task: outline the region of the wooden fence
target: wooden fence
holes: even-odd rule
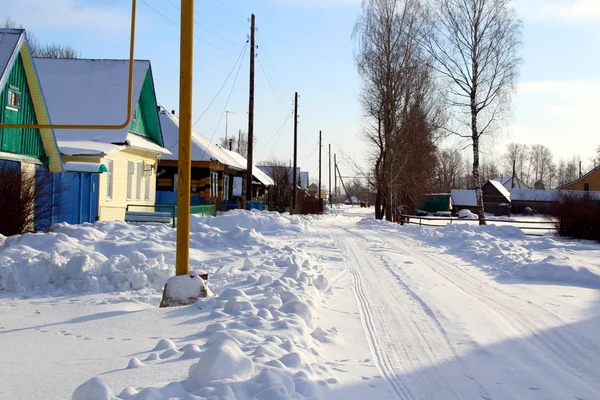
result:
[[[486,223],[489,225],[512,225],[517,227],[530,236],[543,236],[539,231],[556,232],[556,221],[552,220],[543,221],[535,220],[495,219],[486,219]],[[411,224],[430,227],[442,227],[452,223],[467,224],[479,224],[478,219],[467,219],[451,217],[441,217],[419,216],[401,214],[400,224]],[[432,222],[443,222],[436,224]]]

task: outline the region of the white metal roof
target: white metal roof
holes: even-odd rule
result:
[[[511,195],[509,191],[505,188],[501,182],[494,180],[490,180],[489,182],[508,200],[510,201],[511,199]]]
[[[266,186],[272,186],[276,183],[264,172],[258,168],[253,164],[252,173],[253,177],[257,179],[261,183]],[[247,159],[238,153],[222,148],[220,148],[224,151],[240,165],[241,165],[244,170],[247,170]]]
[[[83,125],[122,125],[127,119],[128,75],[129,60],[52,59],[45,58],[34,58],[52,124]],[[93,130],[89,129],[75,130],[66,130],[54,129],[58,142],[73,141],[83,141],[120,144],[128,141],[129,127],[117,130]],[[145,60],[135,60],[131,112],[136,108],[144,82],[151,63]]]
[[[111,153],[122,150],[127,146],[123,145],[117,145],[105,143],[101,143],[92,141],[59,141],[58,144],[61,154],[67,156],[98,156],[102,157]]]
[[[3,89],[9,77],[11,68],[15,60],[21,45],[24,40],[24,29],[0,29],[0,91]]]
[[[217,161],[233,169],[243,171],[247,170],[247,159],[238,153],[226,149],[218,145],[213,143],[196,131],[192,129],[192,161]],[[161,157],[161,159],[170,160],[177,160],[179,148],[179,117],[163,109],[159,112],[163,135],[164,145],[172,154]],[[271,186],[275,184],[270,177],[253,165],[252,175],[266,186]]]
[[[451,192],[452,201],[453,205],[458,206],[477,207],[476,194],[476,190],[466,190],[452,189]]]
[[[233,159],[225,152],[223,148],[212,143],[206,138],[193,129],[192,134],[192,161],[217,161],[236,169],[245,170],[246,166],[239,165],[237,161]],[[179,157],[178,153],[179,149],[179,118],[162,108],[159,113],[161,126],[163,133],[164,146],[172,153],[161,158],[167,160],[177,160]]]

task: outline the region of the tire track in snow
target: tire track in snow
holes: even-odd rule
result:
[[[564,326],[566,323],[552,313],[510,293],[505,292],[489,282],[479,279],[463,270],[458,266],[439,256],[430,252],[408,252],[400,247],[397,241],[384,238],[384,242],[397,252],[404,253],[414,258],[461,291],[488,309],[511,327],[518,334],[524,337],[523,342],[528,344],[540,351],[540,355],[562,369],[582,384],[593,390],[600,391],[595,379],[591,378],[597,370],[596,362],[585,353],[598,354],[598,347],[574,330],[568,330],[574,336],[567,338],[552,326]],[[539,313],[546,315],[555,325],[551,325],[541,319]],[[394,234],[397,239],[407,241],[406,237]],[[420,247],[420,243],[414,242],[408,247]],[[521,306],[514,305],[515,300],[519,302]],[[547,333],[540,336],[539,331],[543,331]],[[535,306],[534,312],[527,310]],[[573,355],[578,358],[575,362]]]
[[[342,252],[342,256],[346,262],[348,270],[351,274],[353,283],[353,288],[359,309],[361,318],[371,353],[376,361],[376,365],[378,370],[388,383],[398,399],[405,400],[416,400],[401,378],[396,375],[388,355],[382,350],[383,348],[378,340],[372,310],[367,297],[364,291],[362,281],[360,275],[354,266],[353,260],[348,255],[353,251],[344,245],[333,233],[332,237]]]
[[[388,261],[382,252],[377,252],[372,249],[367,247],[366,249],[375,257],[380,259],[381,263],[390,274],[414,301],[420,306],[424,313],[428,316],[439,332],[444,343],[451,352],[454,357],[456,362],[460,365],[465,377],[472,380],[478,391],[480,399],[491,399],[492,397],[482,385],[473,378],[467,366],[463,364],[461,359],[449,338],[446,330],[431,307],[414,291],[390,265],[391,259]],[[387,252],[392,252],[404,256],[409,256],[406,252],[390,245],[385,239],[375,238],[370,238],[354,230],[347,228],[341,228],[347,232],[362,239],[368,243],[379,243],[388,247],[379,249]],[[418,330],[418,333],[427,344],[429,339],[424,335],[422,331]],[[429,347],[430,352],[434,352],[433,348]]]

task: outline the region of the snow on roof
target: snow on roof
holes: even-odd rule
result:
[[[559,196],[559,190],[543,190],[521,189],[512,189],[510,192],[512,201],[533,201],[548,202],[552,202],[557,200]]]
[[[67,156],[100,156],[102,157],[111,153],[122,150],[127,146],[123,145],[118,145],[88,141],[59,141],[58,144],[61,154]]]
[[[44,58],[35,58],[35,63],[49,112],[51,124],[112,125],[122,125],[127,119],[128,76],[129,60],[54,59]],[[66,130],[56,129],[55,134],[58,141],[92,141],[104,143],[125,143],[129,133],[128,127],[117,130],[91,130],[87,129],[77,130]],[[136,107],[151,62],[144,60],[135,60],[134,67],[132,113]]]
[[[156,144],[148,139],[138,135],[131,133],[129,133],[127,137],[126,143],[131,147],[145,150],[150,150],[155,152],[159,154],[166,155],[170,154],[170,151]]]
[[[108,172],[108,170],[104,164],[98,163],[76,162],[68,162],[64,164],[63,168],[65,172],[76,172],[97,173],[101,173]]]
[[[246,170],[246,165],[241,165],[220,147],[212,143],[206,138],[193,129],[192,131],[192,161],[218,161],[235,169],[242,170]],[[159,112],[161,127],[162,127],[164,144],[171,154],[161,158],[168,160],[178,160],[179,142],[179,118],[163,109]]]
[[[266,186],[274,186],[274,181],[266,173],[258,168],[253,164],[252,173],[253,177],[257,179],[261,183]],[[247,171],[247,159],[238,153],[226,149],[220,148],[224,151],[231,157],[236,160],[237,164],[243,165],[243,169]]]
[[[475,207],[477,206],[476,195],[476,190],[465,190],[451,189],[452,202],[453,204],[460,207],[460,206]]]
[[[490,180],[489,182],[508,200],[510,201],[511,199],[511,195],[509,191],[505,188],[501,182],[494,180]]]
[[[208,139],[203,136],[196,131],[192,129],[192,161],[217,161],[233,169],[243,171],[247,170],[247,159],[238,153],[226,149],[216,144],[211,143]],[[162,159],[169,160],[177,160],[179,148],[178,144],[179,138],[179,118],[166,110],[162,108],[159,113],[163,134],[164,146],[168,148],[171,154],[162,157]],[[274,181],[265,173],[254,166],[252,173],[253,176],[266,186],[270,186],[274,185]]]
[[[542,190],[520,189],[513,189],[511,192],[512,201],[527,201],[550,202],[558,201],[563,196],[581,197],[586,195],[595,200],[600,200],[600,192],[590,192],[570,190]]]
[[[500,177],[496,177],[491,180],[499,182],[503,185],[510,181],[510,179],[513,177],[506,177],[502,176]]]

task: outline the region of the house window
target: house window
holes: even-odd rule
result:
[[[212,173],[211,174],[211,188],[210,195],[212,198],[216,198],[218,195],[218,173],[214,172]]]
[[[143,166],[141,162],[138,162],[137,165],[136,187],[136,200],[141,200],[142,184],[143,170]]]
[[[145,174],[145,193],[144,200],[148,201],[150,200],[150,196],[151,182],[152,171],[146,171]]]
[[[113,179],[114,163],[111,159],[111,161],[108,161],[108,165],[107,188],[107,198],[108,200],[112,200],[113,196]]]
[[[224,176],[223,182],[224,180],[223,187],[223,200],[225,201],[229,200],[229,195],[230,177],[228,176]]]
[[[8,101],[7,106],[13,108],[17,108],[17,109],[21,107],[21,92],[11,88],[9,88],[8,91]]]
[[[127,200],[132,200],[133,186],[134,166],[134,162],[128,161],[127,172]]]
[[[590,189],[590,184],[588,183],[584,183],[584,191],[589,191]]]

